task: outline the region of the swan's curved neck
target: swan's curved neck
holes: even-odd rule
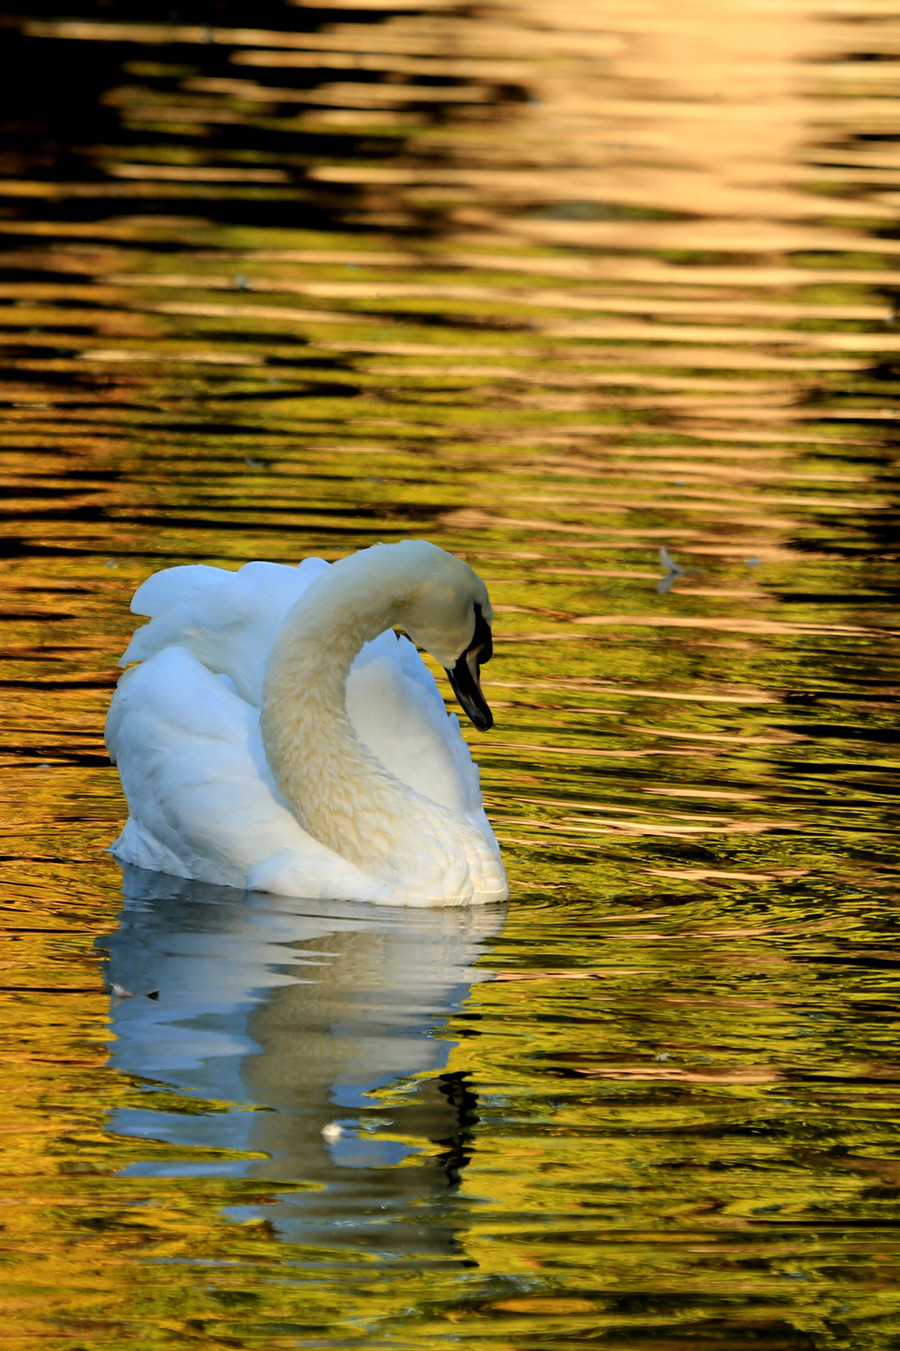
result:
[[[394,858],[409,848],[410,831],[423,812],[430,816],[430,805],[388,772],[364,745],[351,724],[345,706],[345,688],[350,666],[363,645],[402,619],[405,596],[396,579],[374,576],[357,564],[355,556],[336,565],[314,583],[289,614],[273,646],[264,683],[260,724],[268,761],[281,794],[309,833],[365,871],[390,872]]]

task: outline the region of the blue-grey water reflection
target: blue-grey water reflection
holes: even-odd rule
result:
[[[109,1122],[114,1131],[178,1145],[198,1158],[131,1166],[132,1175],[183,1176],[211,1172],[288,1184],[289,1192],[267,1216],[282,1235],[296,1242],[318,1226],[327,1228],[320,1237],[347,1241],[359,1229],[402,1220],[425,1201],[438,1200],[456,1187],[476,1104],[462,1076],[445,1073],[451,1043],[441,1035],[445,1019],[460,1010],[472,984],[490,973],[472,967],[503,923],[504,907],[411,912],[349,903],[304,901],[214,887],[125,867],[125,902],[117,929],[108,940],[112,1019],[111,1068],[147,1085],[148,1107],[119,1110]],[[152,1093],[162,1085],[184,1096],[183,1110],[160,1111]],[[212,1160],[209,1151],[236,1151],[246,1157]],[[433,1236],[439,1249],[445,1239],[439,1223]],[[421,1153],[417,1167],[397,1166]]]

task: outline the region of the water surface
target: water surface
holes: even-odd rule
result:
[[[3,402],[4,982],[3,1315],[11,1345],[78,1351],[125,1345],[413,1348],[771,1348],[886,1351],[900,1340],[896,887],[898,207],[898,19],[880,0],[578,5],[335,4],[150,10],[85,4],[64,16],[38,5],[6,21],[0,197],[0,396]],[[464,916],[253,897],[121,870],[105,851],[125,816],[101,734],[136,583],[162,565],[324,556],[421,535],[467,557],[488,582],[497,612],[495,659],[484,676],[497,727],[471,740],[512,883],[510,905]],[[62,113],[41,92],[63,78],[75,84]]]

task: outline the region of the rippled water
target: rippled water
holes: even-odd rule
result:
[[[127,1346],[564,1348],[587,1341],[610,1347],[885,1351],[900,1344],[897,873],[897,393],[900,388],[897,14],[884,0],[585,1],[577,6],[361,0],[166,10],[83,1],[65,17],[40,4],[5,20],[0,88],[0,265],[4,494],[3,566],[4,1098],[1,1311],[11,1345],[78,1351]],[[509,906],[466,915],[283,901],[122,871],[104,851],[125,814],[101,735],[135,584],[172,562],[324,556],[418,535],[465,555],[488,581],[498,614],[495,660],[485,674],[497,727],[473,742],[513,885]]]

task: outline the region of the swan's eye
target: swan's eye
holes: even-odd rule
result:
[[[475,627],[472,639],[467,649],[466,654],[470,661],[474,660],[479,667],[491,659],[493,651],[492,634],[490,625],[483,615],[480,603],[474,603]]]

